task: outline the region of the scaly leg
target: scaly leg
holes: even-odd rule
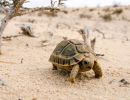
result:
[[[53,64],[53,66],[52,70],[57,70],[57,66]]]
[[[79,65],[75,65],[75,67],[74,65],[71,71],[70,76],[68,80],[69,81],[72,83],[76,82],[75,81],[75,79],[79,71]]]
[[[95,73],[95,78],[99,78],[102,77],[102,71],[100,66],[98,62],[96,60],[94,63],[93,70]]]

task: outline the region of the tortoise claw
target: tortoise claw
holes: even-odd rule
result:
[[[95,78],[101,78],[103,76],[101,75],[95,75]]]
[[[66,80],[72,83],[75,83],[75,79],[73,78],[69,78]]]

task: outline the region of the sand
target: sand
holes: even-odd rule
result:
[[[39,16],[38,15],[39,12],[36,12],[15,18],[10,21],[4,32],[3,37],[19,35],[21,31],[20,28],[23,24],[32,26],[35,37],[29,37],[24,35],[16,37],[12,37],[11,40],[7,40],[3,39],[2,46],[2,55],[0,55],[0,100],[130,100],[130,84],[126,84],[120,81],[124,79],[126,83],[130,83],[130,21],[130,6],[126,7],[118,7],[124,11],[120,15],[112,14],[112,20],[108,21],[104,21],[101,16],[108,13],[112,12],[115,8],[110,8],[110,11],[103,11],[107,8],[97,8],[92,10],[92,11],[87,8],[75,9],[65,9],[68,13],[59,12],[56,17],[51,17],[44,14]],[[58,71],[53,71],[51,63],[48,60],[52,52],[57,44],[65,37],[69,39],[77,39],[82,41],[80,34],[76,31],[86,26],[89,28],[92,35],[92,37],[96,37],[97,41],[95,47],[95,52],[105,54],[105,56],[97,58],[101,64],[103,72],[103,77],[100,79],[96,79],[92,76],[94,76],[93,71],[86,72],[89,77],[87,78],[85,77],[81,80],[77,78],[75,84],[72,84],[66,80],[68,76]],[[105,38],[103,38],[102,34],[95,30],[97,29],[104,33]],[[46,40],[46,43],[42,42]]]

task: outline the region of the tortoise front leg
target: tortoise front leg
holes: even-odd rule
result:
[[[95,72],[95,78],[99,78],[102,77],[102,71],[100,66],[98,62],[96,61],[94,61],[93,71]]]
[[[79,65],[74,65],[71,71],[70,76],[68,80],[69,81],[72,83],[76,82],[75,81],[75,79],[79,71]]]
[[[52,70],[57,70],[57,66],[53,64],[53,66]]]

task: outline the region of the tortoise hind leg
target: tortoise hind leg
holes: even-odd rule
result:
[[[99,78],[102,77],[102,71],[100,66],[98,62],[96,61],[94,61],[94,63],[93,70],[95,74],[95,78]]]
[[[52,70],[57,70],[57,66],[53,64],[53,66]]]
[[[76,82],[75,81],[75,78],[77,75],[79,71],[79,65],[75,65],[75,67],[74,65],[71,71],[70,76],[68,80],[69,81],[72,83]]]

